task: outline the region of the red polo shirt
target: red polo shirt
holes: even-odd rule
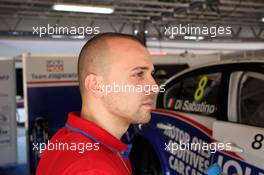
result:
[[[127,145],[120,141],[105,130],[94,123],[83,118],[79,117],[79,113],[69,113],[67,122],[65,127],[64,127],[55,134],[47,145],[38,166],[36,175],[131,175],[132,173],[128,155],[131,149],[131,145]]]

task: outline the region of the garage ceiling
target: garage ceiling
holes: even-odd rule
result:
[[[122,31],[122,26],[116,30],[115,23],[119,22],[125,24],[133,25],[144,24],[144,26],[155,26],[158,32],[160,26],[182,23],[212,25],[216,24],[229,25],[235,25],[241,28],[246,27],[251,27],[252,37],[256,38],[261,36],[264,28],[264,24],[261,20],[264,16],[264,0],[77,0],[73,1],[65,0],[45,0],[0,0],[0,24],[7,26],[7,29],[0,28],[1,31],[17,31],[21,25],[28,25],[24,22],[27,20],[36,20],[36,22],[42,21],[42,24],[49,20],[55,20],[56,24],[64,20],[73,21],[76,23],[81,23],[84,21],[90,21],[91,23],[99,21],[106,21],[110,23],[115,30]],[[113,14],[108,15],[67,12],[60,12],[52,10],[52,5],[58,2],[61,2],[79,4],[106,5],[114,7],[115,11]]]

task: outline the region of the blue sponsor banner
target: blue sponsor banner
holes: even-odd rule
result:
[[[59,87],[34,87],[28,88],[28,104],[29,123],[32,125],[37,118],[44,118],[48,123],[49,129],[52,135],[59,129],[64,126],[67,118],[67,114],[72,111],[80,111],[81,105],[81,101],[80,94],[78,86],[63,86]]]
[[[28,101],[28,124],[29,128],[28,133],[29,137],[30,165],[31,172],[34,174],[36,168],[40,159],[41,154],[38,150],[34,150],[34,145],[42,143],[46,143],[57,131],[65,125],[67,118],[68,113],[72,111],[80,111],[81,107],[81,100],[78,86],[62,86],[58,87],[31,87],[27,89]]]

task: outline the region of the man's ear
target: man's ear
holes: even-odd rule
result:
[[[102,97],[104,94],[103,88],[105,87],[101,87],[102,79],[102,77],[94,74],[90,74],[86,76],[84,84],[85,85],[85,89],[93,95],[93,96],[98,97]]]

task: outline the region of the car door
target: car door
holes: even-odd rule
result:
[[[263,63],[250,63],[246,64],[234,65],[229,77],[229,92],[227,104],[228,108],[228,116],[227,121],[215,121],[213,127],[213,138],[220,142],[227,142],[231,143],[231,150],[226,152],[220,151],[214,154],[213,161],[217,163],[222,167],[224,172],[228,174],[236,173],[240,175],[264,175],[264,70]]]

